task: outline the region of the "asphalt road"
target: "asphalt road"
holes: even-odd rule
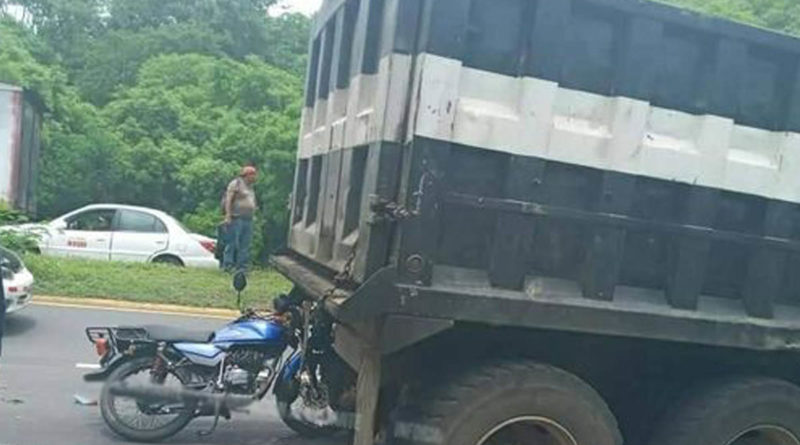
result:
[[[76,368],[77,363],[96,364],[97,358],[83,331],[86,326],[153,324],[167,324],[195,329],[212,329],[223,324],[224,320],[105,310],[56,307],[34,305],[7,319],[6,334],[0,366],[0,445],[100,445],[129,443],[116,437],[105,425],[96,406],[83,406],[76,403],[73,397],[77,394],[96,401],[101,386],[83,382],[81,376],[87,370]],[[235,413],[231,421],[221,420],[215,435],[200,437],[197,433],[210,425],[211,419],[196,419],[182,432],[166,442],[170,444],[305,445],[346,445],[349,441],[344,437],[315,440],[304,439],[285,427],[278,416],[272,399],[266,399],[260,403],[249,406],[249,413]]]

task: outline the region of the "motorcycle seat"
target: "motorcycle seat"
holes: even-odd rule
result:
[[[165,325],[147,325],[141,327],[147,331],[149,338],[156,341],[177,342],[202,343],[208,342],[213,334],[213,331],[195,330],[181,328]]]

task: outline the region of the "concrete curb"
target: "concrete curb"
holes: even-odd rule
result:
[[[178,305],[136,302],[96,298],[70,297],[63,297],[35,295],[31,304],[38,305],[79,308],[100,309],[150,313],[172,315],[191,316],[209,318],[234,319],[240,315],[238,311],[224,309],[182,306]]]

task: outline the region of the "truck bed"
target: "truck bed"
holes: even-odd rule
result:
[[[381,316],[408,316],[511,327],[543,329],[640,338],[769,351],[800,349],[800,308],[780,305],[777,309],[775,318],[768,320],[754,319],[748,316],[742,304],[734,300],[709,296],[700,296],[698,311],[675,309],[667,303],[660,292],[631,287],[619,287],[612,302],[581,298],[581,290],[574,281],[529,276],[522,290],[509,290],[492,286],[486,271],[442,266],[435,269],[433,283],[429,286],[401,285],[393,270],[388,269],[379,273],[357,292],[342,291],[326,301],[328,310],[342,322],[355,323]],[[322,280],[298,261],[288,256],[276,256],[273,263],[279,271],[313,295],[321,296],[334,285],[331,281]]]
[[[321,297],[335,288],[339,294],[326,300],[337,317],[353,322],[384,314],[639,337],[760,349],[795,349],[800,328],[800,186],[800,40],[644,0],[328,0],[318,16],[313,31],[305,107],[302,122],[288,252],[276,258],[276,266],[305,291]],[[347,285],[335,285],[334,274],[347,274]]]

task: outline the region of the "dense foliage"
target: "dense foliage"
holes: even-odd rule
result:
[[[91,202],[119,202],[157,207],[177,216],[194,229],[212,235],[221,219],[219,201],[223,188],[245,162],[257,165],[263,173],[257,186],[262,207],[256,246],[262,260],[267,249],[277,247],[285,231],[285,206],[291,183],[309,19],[296,13],[273,17],[266,13],[275,0],[17,0],[5,3],[5,13],[0,22],[0,80],[37,90],[47,107],[42,164],[38,194],[40,217],[47,218]]]
[[[660,1],[677,5],[761,27],[776,30],[795,35],[800,35],[800,3],[796,0],[662,0]]]
[[[7,224],[16,224],[28,222],[28,217],[21,212],[16,210],[9,207],[6,203],[0,202],[0,226]]]
[[[6,230],[0,230],[0,246],[5,247],[17,252],[34,251],[37,247],[37,237],[31,234],[17,232]],[[27,216],[20,212],[9,207],[6,203],[0,202],[0,226],[11,224],[17,224],[29,222]]]

